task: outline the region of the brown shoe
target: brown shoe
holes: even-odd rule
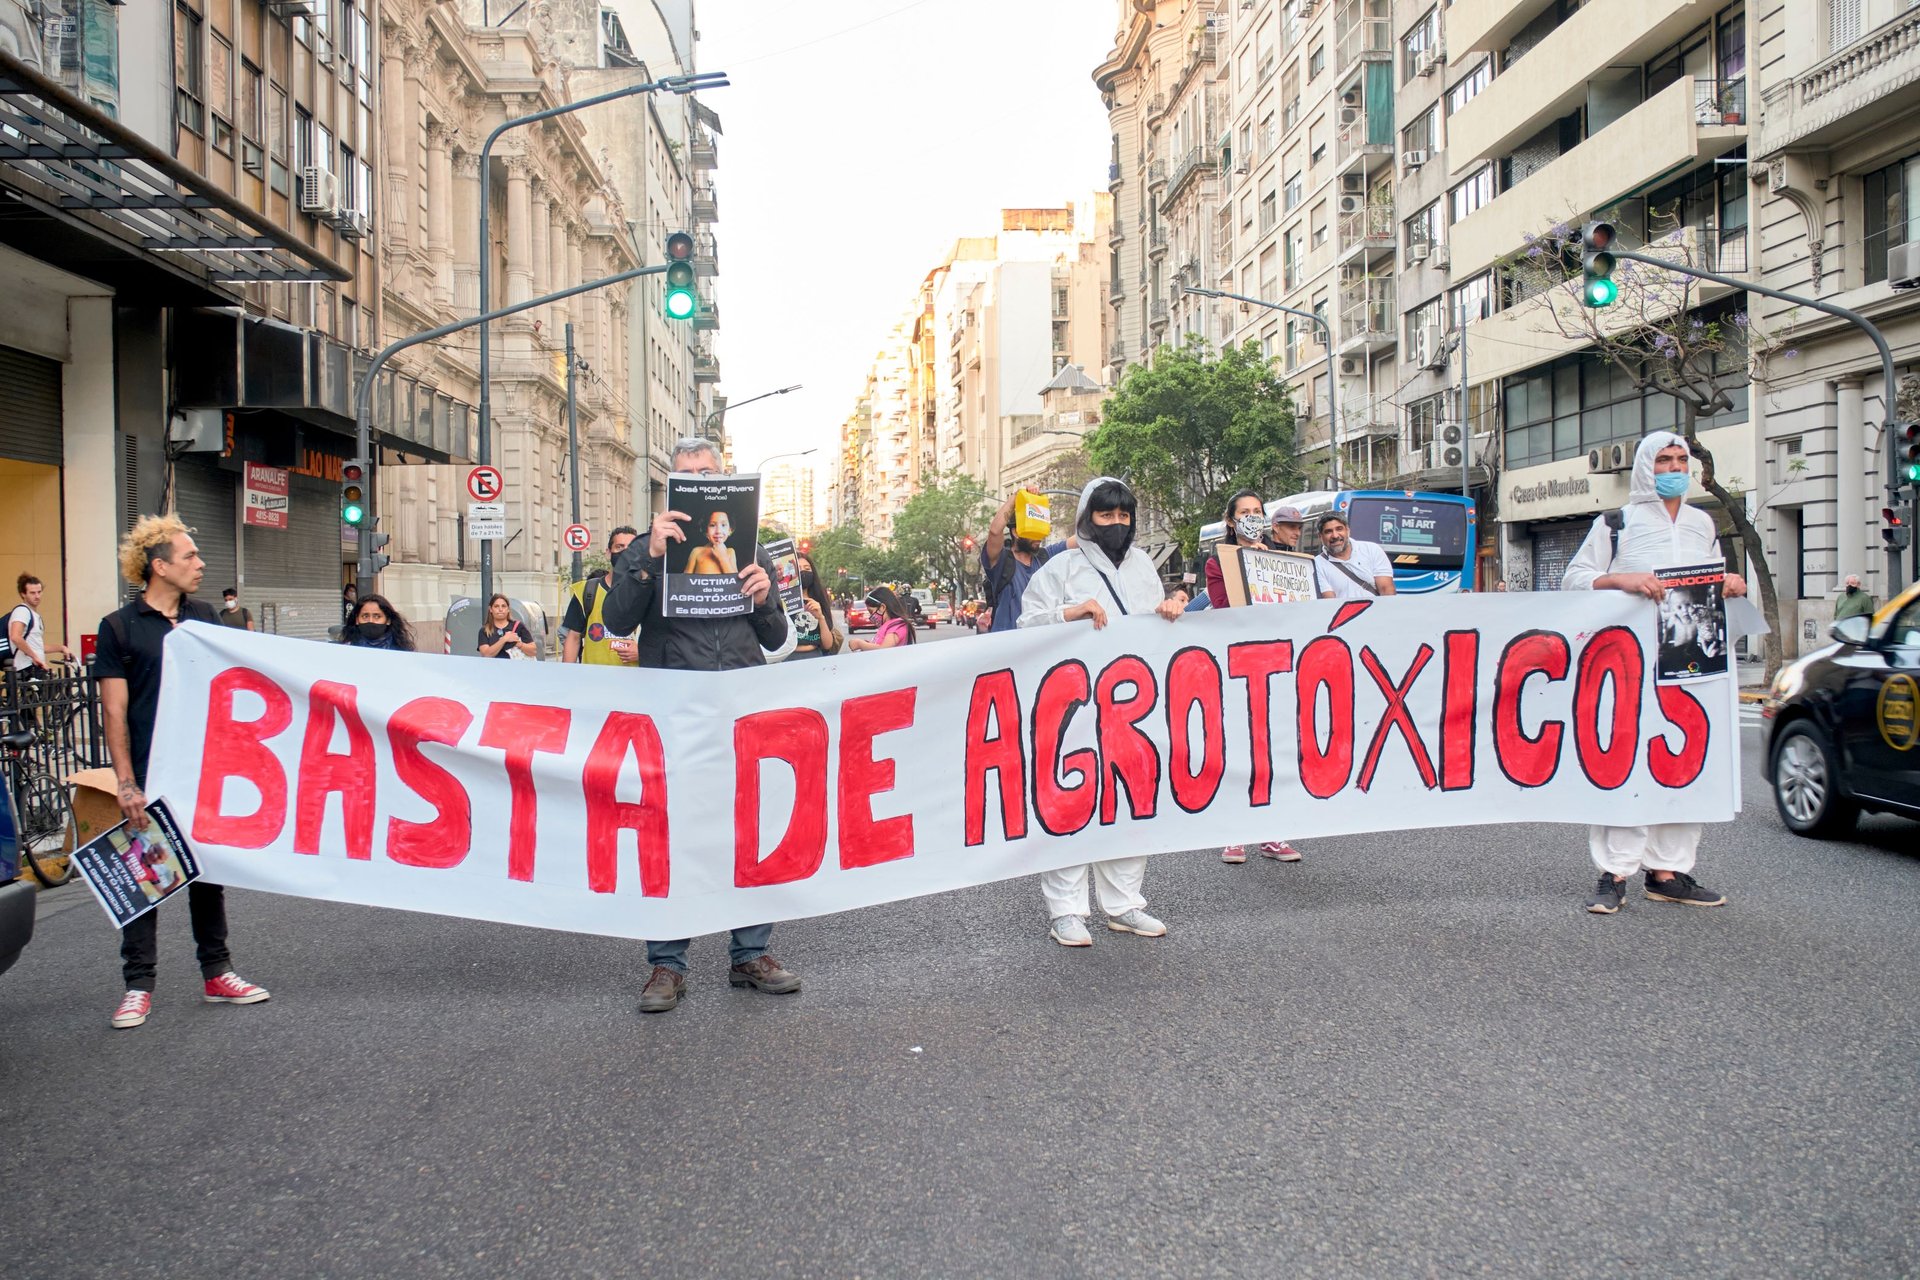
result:
[[[641,1013],[655,1013],[669,1011],[675,1008],[684,994],[686,983],[685,976],[663,966],[656,966],[642,990],[638,1008]]]
[[[772,956],[763,956],[747,964],[732,966],[729,972],[729,984],[734,987],[752,986],[761,991],[774,994],[786,994],[799,991],[802,984],[799,976],[785,970]]]

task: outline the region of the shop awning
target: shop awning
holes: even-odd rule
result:
[[[167,280],[197,284],[219,297],[228,294],[220,285],[294,281],[346,281],[352,272],[277,226],[140,136],[10,54],[0,52],[0,241],[30,255],[110,285],[155,288]]]

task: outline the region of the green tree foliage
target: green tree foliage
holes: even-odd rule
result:
[[[853,575],[864,573],[867,550],[862,529],[856,524],[842,524],[822,531],[812,536],[810,556],[821,579],[836,598],[849,590]],[[841,570],[847,570],[847,577],[841,577]]]
[[[1183,347],[1159,347],[1151,365],[1130,367],[1103,410],[1103,422],[1087,438],[1087,454],[1097,471],[1127,480],[1144,505],[1164,516],[1187,554],[1196,552],[1200,527],[1219,518],[1228,493],[1246,486],[1270,498],[1291,491],[1300,477],[1293,453],[1295,422],[1290,392],[1253,341],[1215,353],[1206,341],[1191,336]]]
[[[983,539],[987,522],[996,504],[985,488],[973,477],[958,471],[935,473],[905,505],[894,520],[893,549],[917,566],[911,580],[927,576],[940,585],[965,593],[969,583],[978,580],[978,543]]]

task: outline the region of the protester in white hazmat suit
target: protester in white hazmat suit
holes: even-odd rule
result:
[[[1136,497],[1121,480],[1098,476],[1083,489],[1077,512],[1075,545],[1051,557],[1034,573],[1025,590],[1018,626],[1023,629],[1089,618],[1097,630],[1120,616],[1154,613],[1172,622],[1182,616],[1180,603],[1167,599],[1151,560],[1133,542]],[[1092,945],[1084,918],[1089,911],[1088,884],[1090,870],[1110,930],[1150,937],[1165,935],[1165,924],[1144,912],[1145,900],[1141,893],[1147,859],[1139,855],[1040,873],[1052,939],[1070,948]]]
[[[1563,590],[1621,590],[1659,601],[1664,595],[1653,570],[1724,561],[1714,521],[1707,513],[1684,502],[1690,483],[1690,452],[1683,436],[1659,430],[1644,437],[1638,445],[1616,550],[1607,515],[1599,517],[1563,577]],[[1595,895],[1586,902],[1588,912],[1614,914],[1624,902],[1626,877],[1643,870],[1648,900],[1703,906],[1721,906],[1726,898],[1703,887],[1691,876],[1702,828],[1697,822],[1620,827],[1596,825],[1590,828],[1590,855],[1601,873]],[[1744,579],[1728,572],[1723,583],[1724,597],[1745,596]]]

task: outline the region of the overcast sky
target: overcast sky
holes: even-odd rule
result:
[[[959,236],[997,232],[1000,207],[1064,205],[1105,189],[1110,130],[1090,74],[1112,45],[1114,0],[841,0],[826,5],[774,0],[700,0],[698,67],[731,73],[732,87],[702,95],[724,120],[717,168],[721,386],[733,403],[796,382],[805,388],[727,413],[736,464],[744,472],[774,453],[818,447],[807,463],[826,471],[873,354],[923,278]]]

